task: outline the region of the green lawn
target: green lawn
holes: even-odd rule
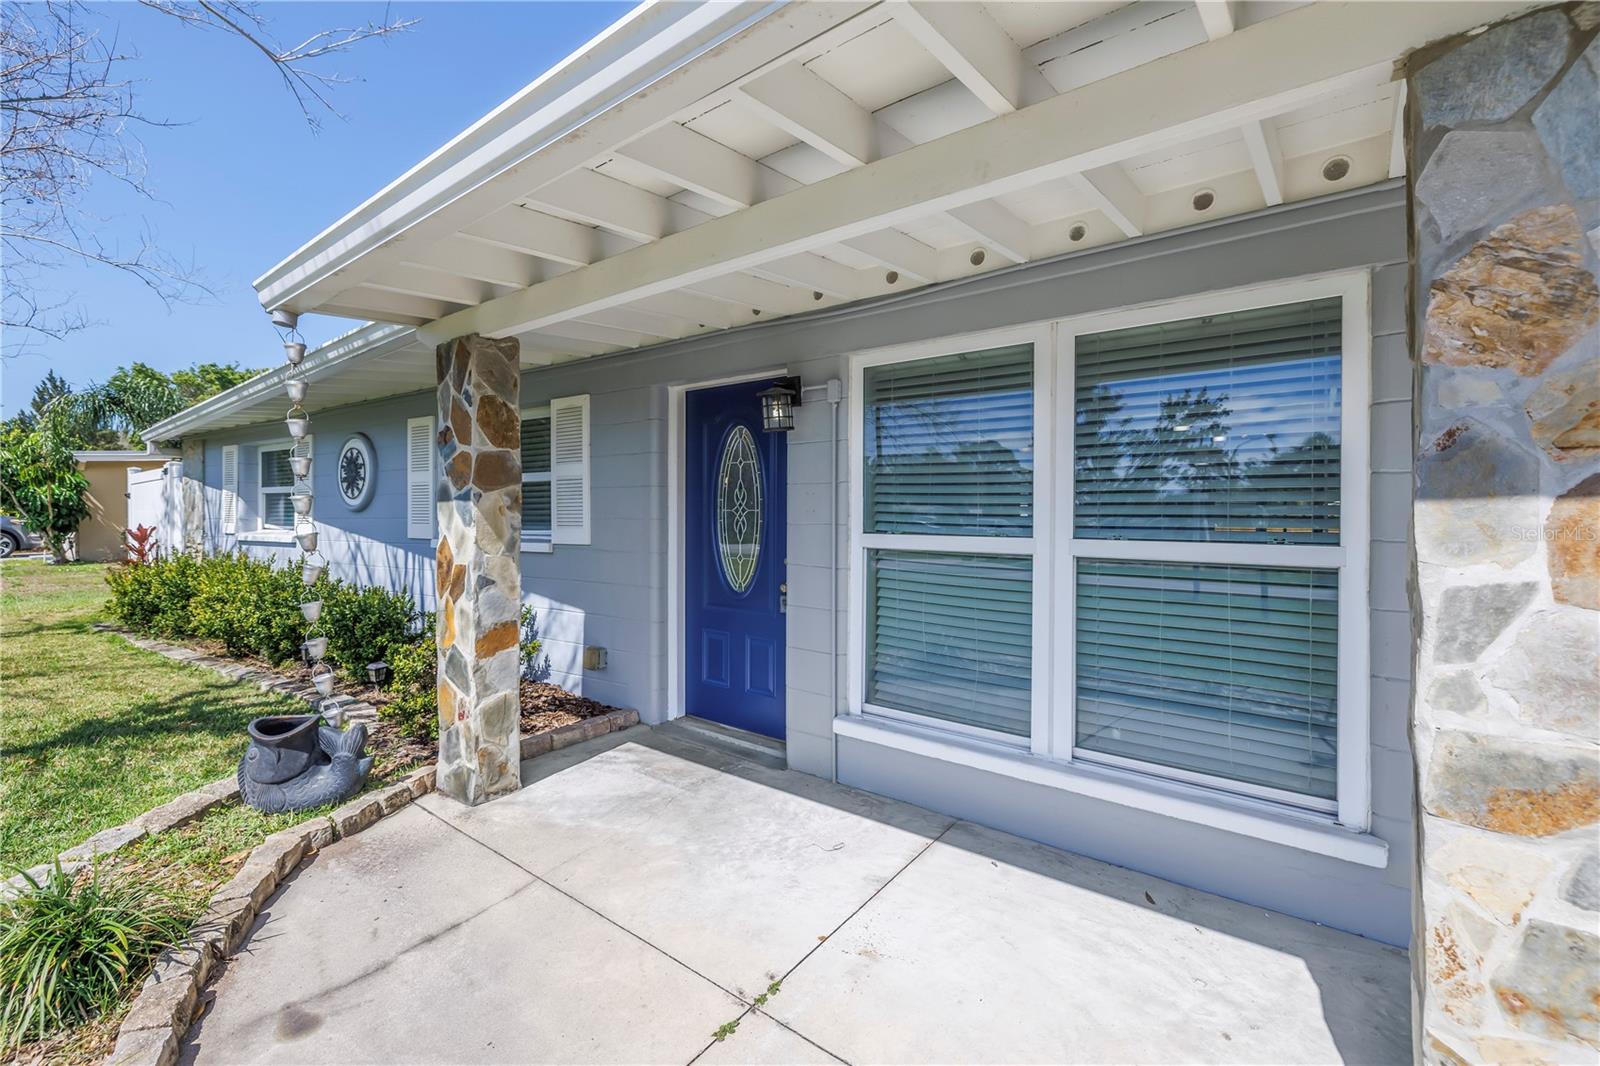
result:
[[[108,593],[102,565],[48,566],[36,559],[0,562],[0,831],[0,873],[42,862],[100,830],[117,825],[181,793],[231,772],[244,748],[244,726],[252,718],[269,713],[305,713],[303,703],[224,680],[209,670],[182,665],[129,645],[113,634],[92,631],[90,624],[101,619]]]

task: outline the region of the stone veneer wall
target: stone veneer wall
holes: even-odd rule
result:
[[[1600,1051],[1600,654],[1600,297],[1595,276],[1600,245],[1600,4],[1555,6],[1422,51],[1408,60],[1408,155],[1412,185],[1413,327],[1418,341],[1413,596],[1416,631],[1413,735],[1418,781],[1418,885],[1413,943],[1418,1056],[1427,1062],[1595,1062]]]
[[[437,394],[436,504],[439,534],[436,555],[439,739],[437,790],[467,804],[477,804],[520,788],[519,618],[521,598],[520,542],[521,524],[520,380],[519,345],[515,339],[492,340],[473,335],[439,345],[436,350]]]

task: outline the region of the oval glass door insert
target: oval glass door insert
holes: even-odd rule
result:
[[[743,593],[750,587],[756,573],[761,546],[762,526],[762,486],[759,456],[755,441],[747,428],[741,425],[733,428],[725,443],[719,467],[716,498],[716,530],[718,553],[723,576],[734,592]]]

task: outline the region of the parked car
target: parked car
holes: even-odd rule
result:
[[[25,529],[21,523],[8,516],[0,515],[0,558],[8,557],[20,551],[29,550],[37,550],[42,547],[42,539],[36,534]]]

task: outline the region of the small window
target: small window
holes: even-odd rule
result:
[[[295,515],[290,497],[296,483],[290,459],[294,453],[293,446],[286,444],[281,446],[264,447],[258,448],[259,474],[259,526],[263,529],[293,529],[295,522]]]
[[[540,408],[524,412],[521,428],[522,495],[522,524],[521,539],[524,547],[533,550],[548,550],[552,542],[552,502],[551,423],[549,408]]]

